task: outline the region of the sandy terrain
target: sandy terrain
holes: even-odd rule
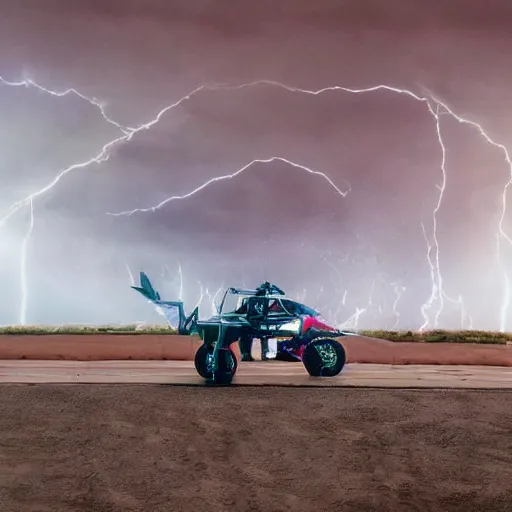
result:
[[[467,388],[512,389],[512,367],[470,366],[347,364],[339,376],[332,378],[313,378],[307,374],[302,364],[296,363],[269,362],[267,363],[255,362],[240,365],[233,383],[237,385],[314,386],[349,387],[454,388]],[[0,361],[0,383],[62,383],[73,384],[96,383],[135,383],[205,385],[204,381],[196,372],[192,362],[180,361],[100,361],[94,362],[72,361]]]
[[[0,483],[1,509],[10,512],[162,512],[207,511],[315,512],[510,511],[512,502],[512,392],[421,391],[289,388],[206,388],[155,386],[50,386],[5,385],[0,392]]]
[[[0,335],[0,359],[75,360],[186,360],[191,361],[201,341],[197,337],[165,335],[117,335]],[[494,345],[477,345],[442,343],[395,343],[384,340],[354,336],[339,338],[347,349],[348,362],[358,363],[405,364],[448,364],[512,366],[512,346]],[[257,354],[259,344],[255,342],[254,350]],[[238,347],[234,343],[233,347],[238,353]]]

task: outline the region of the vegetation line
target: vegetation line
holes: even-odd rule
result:
[[[409,331],[367,330],[362,330],[357,333],[365,336],[389,340],[397,342],[419,342],[434,343],[438,342],[492,344],[512,345],[512,333],[504,333],[489,331],[465,330],[434,330],[421,332]],[[178,333],[165,325],[147,325],[130,324],[126,325],[107,325],[93,326],[89,325],[33,326],[0,326],[0,335],[47,335],[54,334],[71,335],[102,334],[117,335],[127,334],[134,335],[154,334],[169,335]]]
[[[505,333],[490,331],[468,330],[433,330],[421,332],[413,331],[399,331],[371,330],[369,331],[359,331],[359,334],[370,337],[386,339],[392,341],[399,342],[452,343],[502,344],[503,345],[512,344],[512,333]]]

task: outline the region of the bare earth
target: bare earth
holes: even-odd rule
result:
[[[192,361],[196,350],[201,343],[200,339],[194,336],[160,335],[111,335],[60,335],[0,335],[0,360],[19,359],[44,360],[80,360],[84,361],[105,360],[178,360]],[[441,343],[394,343],[389,341],[358,336],[348,336],[338,339],[346,348],[348,362],[355,363],[468,365],[512,366],[512,346],[498,345],[480,345]],[[258,344],[254,343],[254,352],[258,353]],[[232,348],[238,353],[238,348],[235,343]]]
[[[394,512],[429,511],[511,511],[512,501],[512,392],[487,391],[421,391],[326,388],[218,388],[157,386],[3,385],[0,394],[0,487],[1,510],[12,512],[104,512],[257,511],[336,512],[365,511]]]
[[[339,375],[333,378],[318,378],[310,377],[301,363],[266,362],[240,363],[233,385],[258,386],[262,385],[285,386],[348,387],[427,388],[512,389],[512,368],[491,366],[399,365],[364,364],[347,364]],[[205,386],[205,382],[197,373],[192,362],[186,361],[39,361],[11,360],[0,362],[0,383],[54,383],[77,384],[93,383],[112,384],[168,384]]]
[[[397,343],[356,337],[343,338],[350,363],[336,379],[310,379],[300,363],[241,363],[235,379],[241,386],[218,388],[203,387],[190,362],[200,341],[192,337],[164,336],[60,336],[0,336],[0,398],[0,510],[8,512],[139,512],[221,511],[374,512],[453,511],[476,512],[512,510],[512,391],[362,389],[345,386],[489,387],[503,388],[512,386],[512,346]],[[183,383],[191,386],[87,384],[97,382]],[[74,384],[7,384],[11,382],[62,382]],[[293,387],[260,387],[260,383]]]

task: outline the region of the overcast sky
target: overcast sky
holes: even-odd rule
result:
[[[181,264],[187,309],[191,309],[207,289],[212,295],[221,286],[256,286],[267,278],[340,324],[359,311],[358,327],[417,328],[425,322],[420,309],[430,299],[433,282],[445,292],[426,310],[428,325],[444,327],[512,328],[512,309],[504,309],[506,274],[512,272],[510,245],[502,236],[499,265],[497,245],[503,187],[511,174],[502,150],[489,144],[474,127],[460,123],[441,109],[440,131],[446,149],[444,198],[437,210],[437,241],[435,245],[433,215],[443,183],[442,156],[435,120],[424,102],[387,90],[355,94],[338,90],[311,95],[263,84],[233,89],[212,88],[199,91],[162,115],[156,124],[111,147],[108,161],[74,169],[49,190],[33,199],[34,227],[26,245],[26,275],[22,270],[23,240],[30,225],[30,203],[24,204],[0,226],[0,324],[26,323],[109,323],[160,320],[147,304],[129,288],[131,273],[144,268],[167,299],[177,298]],[[106,116],[125,127],[137,127],[154,119],[161,110],[206,83],[236,85],[265,80],[313,91],[335,85],[360,90],[382,84],[436,97],[461,116],[481,124],[491,139],[512,149],[510,110],[512,103],[512,4],[506,0],[397,1],[215,0],[89,0],[0,0],[0,76],[11,83],[28,79],[60,93],[70,87],[104,104]],[[9,213],[13,204],[49,185],[62,170],[97,157],[105,144],[126,134],[104,119],[98,107],[75,95],[53,97],[33,87],[17,87],[0,84],[0,217]],[[214,177],[229,175],[253,161],[274,158],[284,159],[253,165],[233,179],[215,182],[188,198],[171,201],[158,210],[119,217],[106,214],[151,207],[171,196],[186,195]],[[210,299],[205,295],[201,308],[203,317],[211,313]],[[511,213],[503,221],[506,234],[512,235]],[[312,174],[288,164],[286,160],[326,175]],[[430,243],[432,271],[426,255]],[[437,246],[441,281],[437,272]]]

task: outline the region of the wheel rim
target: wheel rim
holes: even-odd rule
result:
[[[207,375],[208,374],[213,374],[213,352],[209,352],[206,356],[205,366]]]
[[[338,358],[335,348],[330,344],[315,344],[314,347],[321,359],[324,368],[332,368],[336,366]]]
[[[227,372],[233,373],[234,368],[235,370],[236,362],[235,357],[228,351],[224,354],[217,354],[218,359],[219,356],[225,358],[221,364],[225,365],[224,367],[229,371]],[[213,372],[213,352],[208,354],[206,362],[207,367],[209,372]],[[219,371],[219,361],[217,361],[217,371]]]

